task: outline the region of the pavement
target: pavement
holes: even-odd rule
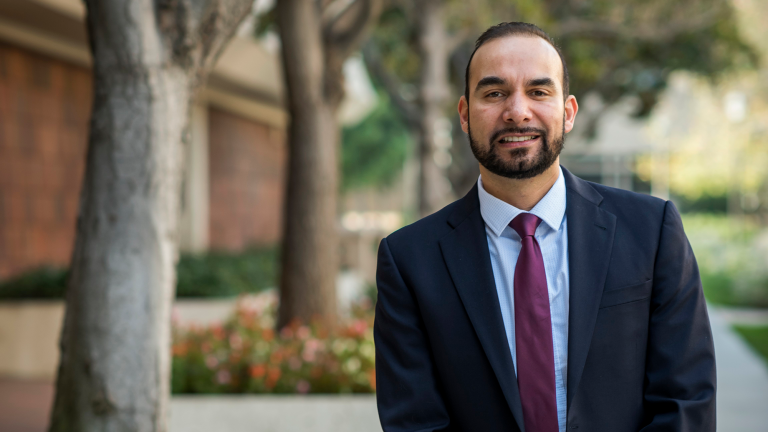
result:
[[[718,388],[717,393],[717,418],[718,430],[722,432],[768,432],[768,367],[765,361],[756,354],[730,326],[731,323],[745,323],[744,315],[720,313],[718,309],[710,308],[710,320],[715,344]],[[749,315],[760,315],[757,313]]]
[[[374,397],[370,396],[340,396],[277,397],[263,396],[242,397],[230,396],[185,396],[172,398],[170,410],[169,432],[221,431],[226,432],[325,432],[380,432]],[[762,323],[765,313],[757,311],[739,311],[710,308],[710,316],[717,357],[718,385],[717,416],[718,430],[722,432],[766,432],[768,428],[768,366],[730,327],[730,323]],[[51,382],[0,378],[0,432],[46,432],[55,388]]]
[[[0,378],[0,432],[46,432],[49,419],[49,413],[53,402],[54,392],[54,385],[48,381],[21,380],[6,378]]]
[[[728,307],[718,306],[715,309],[717,315],[724,321],[731,324],[744,325],[768,325],[768,308],[758,308]],[[713,310],[712,305],[708,309]]]
[[[281,396],[267,396],[258,395],[245,397],[233,396],[192,396],[174,397],[171,404],[169,420],[169,432],[209,432],[213,431],[234,432],[382,432],[378,417],[374,395],[337,395]]]

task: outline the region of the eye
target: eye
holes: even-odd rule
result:
[[[543,91],[539,90],[535,90],[531,92],[533,96],[540,97],[546,96],[546,93]]]
[[[488,97],[494,98],[502,96],[502,93],[498,91],[495,91],[488,93],[487,96]]]

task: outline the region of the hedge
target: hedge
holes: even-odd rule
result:
[[[195,255],[183,253],[177,265],[177,278],[176,297],[233,297],[240,294],[260,292],[267,288],[277,286],[278,250],[274,248],[253,248],[241,253],[232,253],[212,252]],[[4,281],[0,283],[0,300],[55,299],[63,299],[69,270],[60,268],[42,267]]]

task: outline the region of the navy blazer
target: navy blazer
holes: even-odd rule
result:
[[[675,206],[668,201],[584,181],[563,169],[566,185],[570,285],[567,384],[567,429],[591,432],[681,431],[702,432],[715,430],[715,358],[710,327],[696,262]],[[374,332],[376,351],[377,405],[384,432],[475,431],[525,431],[519,392],[496,291],[486,236],[476,185],[466,196],[435,213],[386,237],[379,246],[377,276],[378,294]]]

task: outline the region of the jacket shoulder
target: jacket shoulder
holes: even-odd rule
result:
[[[633,192],[584,180],[572,174],[567,169],[562,168],[566,181],[566,186],[569,191],[567,196],[585,200],[620,217],[624,215],[631,216],[637,214],[662,216],[667,203],[665,200],[645,194]]]
[[[626,190],[612,187],[590,182],[587,182],[604,198],[603,205],[612,206],[627,206],[639,208],[647,210],[652,209],[659,211],[663,211],[667,201],[663,199],[646,194]]]
[[[643,241],[652,239],[658,241],[662,226],[667,215],[668,206],[673,204],[663,199],[649,195],[592,183],[589,184],[603,197],[600,207],[616,216],[617,226],[621,232],[629,233],[630,237]]]

